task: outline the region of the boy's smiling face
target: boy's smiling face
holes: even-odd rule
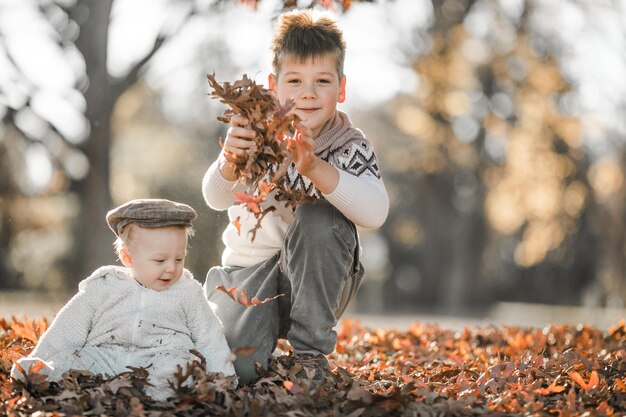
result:
[[[313,132],[313,138],[317,137],[328,120],[334,115],[337,103],[342,103],[345,99],[345,88],[346,80],[345,76],[339,77],[336,65],[336,57],[332,54],[325,55],[309,58],[303,61],[296,57],[286,56],[282,59],[278,75],[270,74],[269,83],[270,89],[275,92],[280,102],[284,104],[289,99],[295,99],[295,112],[303,121],[304,125],[310,128]]]

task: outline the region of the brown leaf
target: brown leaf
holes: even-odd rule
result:
[[[588,382],[585,382],[582,376],[577,372],[573,371],[568,373],[569,377],[585,391],[595,388],[599,383],[599,377],[597,371],[593,370],[591,374]]]
[[[43,319],[39,320],[30,319],[26,316],[22,322],[17,321],[17,319],[13,316],[13,321],[10,327],[13,332],[18,336],[28,340],[34,343],[37,343],[40,337],[45,331],[47,328],[47,320]]]
[[[549,395],[562,392],[566,389],[566,387],[561,385],[557,385],[557,379],[556,379],[546,388],[541,388],[535,389],[535,392],[541,395]]]
[[[263,300],[259,300],[259,299],[253,296],[250,300],[248,297],[245,288],[240,291],[235,287],[229,288],[231,289],[226,289],[224,285],[216,285],[216,290],[223,292],[229,296],[233,300],[238,303],[247,307],[251,307],[270,302],[275,300],[285,295],[284,293],[279,294],[273,297],[268,297]]]

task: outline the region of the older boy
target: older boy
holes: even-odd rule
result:
[[[281,15],[273,43],[273,74],[269,75],[269,85],[282,103],[293,97],[296,104],[295,112],[301,119],[293,146],[293,160],[286,177],[290,188],[303,190],[318,199],[313,203],[299,205],[295,212],[274,201],[277,210],[265,216],[253,242],[248,233],[255,225],[255,219],[245,206],[235,204],[232,193],[243,188],[237,183],[232,158],[244,155],[252,149],[255,132],[247,126],[248,121],[241,116],[233,118],[224,143],[224,150],[208,170],[203,181],[203,193],[208,206],[217,210],[227,209],[230,222],[222,235],[225,246],[221,266],[212,268],[206,279],[205,290],[213,308],[224,324],[227,340],[232,348],[254,346],[254,355],[238,357],[234,368],[243,383],[257,378],[255,362],[267,367],[278,338],[286,338],[293,347],[295,360],[312,375],[314,383],[322,381],[330,368],[324,355],[334,350],[337,335],[332,329],[359,287],[363,274],[356,226],[378,228],[387,217],[388,198],[373,149],[361,131],[352,126],[347,116],[335,107],[346,99],[346,78],[343,71],[345,48],[341,30],[326,13],[310,10],[298,10]],[[246,290],[247,294],[262,299],[285,293],[278,301],[250,308],[236,304],[215,287],[220,284]],[[231,222],[238,218],[240,223],[239,232]]]

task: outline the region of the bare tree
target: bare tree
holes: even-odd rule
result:
[[[110,16],[113,0],[82,0],[78,4],[82,8],[77,9],[81,14],[87,10],[87,18],[80,23],[80,34],[76,43],[85,60],[88,86],[84,93],[87,105],[86,115],[89,121],[91,132],[89,140],[84,145],[84,152],[90,162],[90,169],[85,179],[74,184],[74,188],[81,197],[81,211],[76,223],[77,231],[74,235],[77,237],[73,259],[79,263],[74,268],[78,280],[99,265],[108,264],[114,261],[109,240],[102,238],[109,233],[103,220],[112,203],[109,185],[110,173],[111,119],[116,102],[123,93],[138,80],[140,72],[164,43],[165,37],[158,36],[151,50],[133,66],[123,78],[114,79],[107,73],[107,51]]]

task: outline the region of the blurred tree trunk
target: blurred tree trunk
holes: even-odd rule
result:
[[[85,59],[88,86],[84,94],[87,105],[86,116],[89,121],[91,131],[83,149],[90,163],[89,174],[81,181],[73,184],[73,189],[78,195],[81,205],[78,218],[75,223],[75,249],[70,264],[70,276],[67,284],[75,284],[99,266],[114,263],[115,257],[112,246],[114,236],[108,228],[105,219],[107,211],[111,209],[112,202],[110,185],[110,153],[112,130],[111,124],[113,111],[118,98],[137,81],[139,72],[162,45],[164,39],[158,36],[151,51],[145,56],[122,78],[114,79],[108,74],[107,65],[108,32],[113,0],[79,0],[75,12],[84,13],[88,11],[87,17],[80,23],[80,34],[76,44]]]
[[[603,199],[600,204],[596,203],[595,208],[596,212],[595,225],[604,237],[601,242],[600,258],[596,260],[597,278],[594,283],[596,287],[592,289],[596,297],[592,303],[604,306],[621,307],[626,307],[626,202],[626,185],[621,185],[614,195]],[[626,152],[622,151],[620,164],[622,172],[626,167]]]
[[[81,25],[77,46],[85,58],[88,85],[85,95],[87,105],[86,116],[89,121],[91,131],[83,149],[90,163],[89,174],[81,181],[76,183],[74,189],[79,196],[81,204],[78,218],[75,223],[76,233],[75,248],[69,283],[75,284],[98,266],[112,263],[114,259],[111,249],[111,239],[107,239],[107,227],[104,220],[106,212],[111,205],[111,195],[109,187],[109,171],[111,132],[111,116],[117,95],[111,85],[106,68],[108,31],[112,0],[82,0],[79,5],[88,9],[88,16]]]
[[[14,173],[10,172],[14,168],[7,150],[6,141],[0,143],[0,288],[6,289],[18,286],[19,280],[16,271],[11,267],[11,263],[9,257],[10,243],[13,237],[13,227],[10,215],[10,208],[13,198],[18,195],[16,185],[14,181]]]
[[[486,239],[485,223],[483,210],[484,194],[480,179],[481,164],[477,164],[470,168],[451,167],[433,176],[427,177],[427,181],[436,177],[443,177],[436,180],[439,184],[443,183],[447,186],[440,191],[444,206],[438,213],[447,213],[449,236],[443,238],[447,240],[445,260],[441,269],[442,273],[438,296],[447,311],[461,311],[467,309],[475,300],[476,294],[471,290],[476,289],[479,280],[482,255]],[[448,33],[462,23],[475,1],[471,0],[455,2],[453,8],[451,2],[433,2],[436,23],[432,30],[444,39],[448,38]],[[482,137],[477,137],[472,144],[479,151],[483,142]],[[471,186],[474,190],[465,196],[461,188]],[[439,52],[443,55],[450,54],[446,47]],[[448,86],[443,86],[442,95],[447,93]],[[469,197],[472,201],[460,201]],[[443,121],[447,118],[440,114]],[[483,87],[486,94],[488,89]],[[487,78],[487,85],[491,81]],[[449,134],[453,133],[448,129]]]

